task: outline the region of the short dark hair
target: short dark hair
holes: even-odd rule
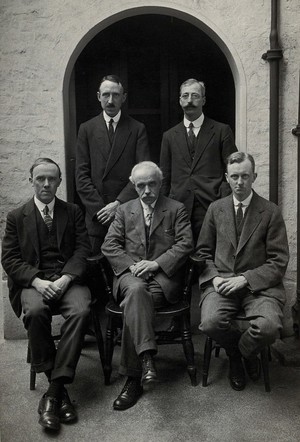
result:
[[[59,166],[56,162],[49,158],[41,158],[43,157],[36,159],[32,166],[31,165],[30,172],[31,179],[33,176],[33,172],[34,168],[42,164],[49,163],[49,164],[53,164],[58,168],[59,174],[59,178],[61,178],[61,170]]]
[[[248,159],[252,165],[253,173],[255,172],[255,161],[252,155],[244,152],[234,152],[227,157],[226,163],[227,167],[227,172],[228,170],[228,165],[236,163],[240,163]]]
[[[110,81],[115,83],[119,85],[123,88],[123,92],[125,92],[125,88],[121,80],[117,75],[113,74],[109,74],[109,75],[103,77],[100,82],[99,87],[99,91],[101,86],[104,81]]]

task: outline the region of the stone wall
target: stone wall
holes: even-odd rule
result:
[[[166,1],[120,0],[116,3],[109,0],[72,0],[44,2],[37,0],[2,0],[0,8],[0,53],[1,61],[0,84],[1,120],[0,155],[0,180],[1,196],[0,231],[2,236],[7,212],[28,199],[33,192],[28,182],[28,171],[33,159],[39,156],[50,156],[64,166],[63,81],[67,65],[73,53],[86,37],[123,18],[144,13],[154,13],[172,15],[188,21],[210,33],[230,59],[235,79],[237,95],[237,142],[239,149],[251,152],[256,158],[259,176],[255,188],[263,196],[268,197],[268,180],[269,160],[268,155],[269,129],[269,63],[262,60],[261,55],[269,49],[271,0],[258,0],[254,2],[226,0],[172,0]],[[279,10],[280,16],[279,27],[283,58],[280,69],[281,82],[280,91],[280,203],[287,226],[291,253],[291,258],[287,274],[287,282],[290,304],[294,303],[296,272],[296,187],[297,139],[291,133],[291,129],[296,126],[299,95],[299,61],[300,57],[299,0],[281,0]],[[64,184],[59,191],[59,196],[65,198],[66,190]]]

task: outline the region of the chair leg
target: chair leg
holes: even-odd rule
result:
[[[112,360],[114,348],[114,323],[113,319],[109,315],[108,319],[106,333],[106,352],[104,369],[105,385],[110,385],[110,378],[112,371]]]
[[[36,373],[32,366],[30,365],[30,390],[35,390],[36,378]],[[31,364],[31,351],[29,342],[28,341],[27,354],[27,363],[29,363]]]
[[[36,378],[36,373],[35,371],[31,366],[30,371],[30,390],[35,390]]]
[[[189,319],[189,314],[185,315],[180,319],[181,323],[181,334],[183,347],[185,355],[187,362],[187,370],[190,377],[192,386],[197,386],[197,372],[195,363],[194,358],[194,348],[191,336],[190,326]]]
[[[271,390],[270,386],[269,367],[269,347],[267,346],[261,351],[260,356],[261,354],[261,362],[264,380],[265,390],[266,392],[270,392]]]
[[[212,338],[211,338],[207,336],[206,339],[205,343],[204,356],[203,364],[202,379],[202,386],[205,387],[208,385],[207,382],[211,356],[212,346]]]
[[[98,313],[96,309],[97,308],[92,308],[91,312],[95,335],[96,340],[100,358],[102,366],[103,372],[104,374],[105,372],[104,368],[105,364],[105,360],[104,343]]]

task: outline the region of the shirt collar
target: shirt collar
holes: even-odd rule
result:
[[[253,190],[251,190],[251,192],[249,196],[244,200],[242,201],[238,201],[234,195],[233,194],[233,198],[234,206],[238,206],[241,202],[244,207],[248,207],[250,204],[251,200],[253,196]]]
[[[108,116],[105,111],[103,111],[103,115],[104,119],[108,125],[108,123],[109,123],[112,118],[115,124],[116,122],[116,125],[119,121],[121,116],[121,110],[119,110],[119,112],[113,117]]]
[[[193,124],[195,128],[200,128],[202,126],[204,119],[204,114],[202,113],[196,120],[192,121]],[[187,129],[188,128],[191,122],[184,116],[184,125]]]
[[[43,211],[46,205],[47,204],[45,204],[36,198],[36,196],[34,196],[34,202],[39,211],[43,214]],[[53,198],[53,200],[49,203],[47,205],[49,209],[49,215],[52,216],[54,208],[55,202],[55,198]]]
[[[140,201],[142,206],[144,210],[148,210],[148,207],[149,205],[145,204],[141,199]],[[154,209],[157,202],[157,198],[152,204],[150,204],[151,207]]]

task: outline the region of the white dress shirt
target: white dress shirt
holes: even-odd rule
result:
[[[190,123],[193,123],[193,131],[196,138],[200,130],[204,120],[204,114],[202,113],[199,118],[191,122],[184,116],[184,120],[183,121],[184,125],[186,128],[187,132],[189,131],[189,127]]]
[[[113,119],[113,123],[112,124],[114,129],[114,133],[116,130],[116,128],[121,116],[121,110],[117,113],[118,114],[113,117],[108,116],[104,110],[103,112],[103,116],[107,126],[107,129],[109,129],[109,123],[111,119]]]
[[[45,204],[36,198],[36,196],[34,196],[34,202],[36,206],[41,214],[41,215],[43,219],[45,215],[44,212],[43,212],[46,205],[48,206],[49,211],[48,213],[53,220],[54,211],[55,199],[54,197],[50,203],[46,204]]]

